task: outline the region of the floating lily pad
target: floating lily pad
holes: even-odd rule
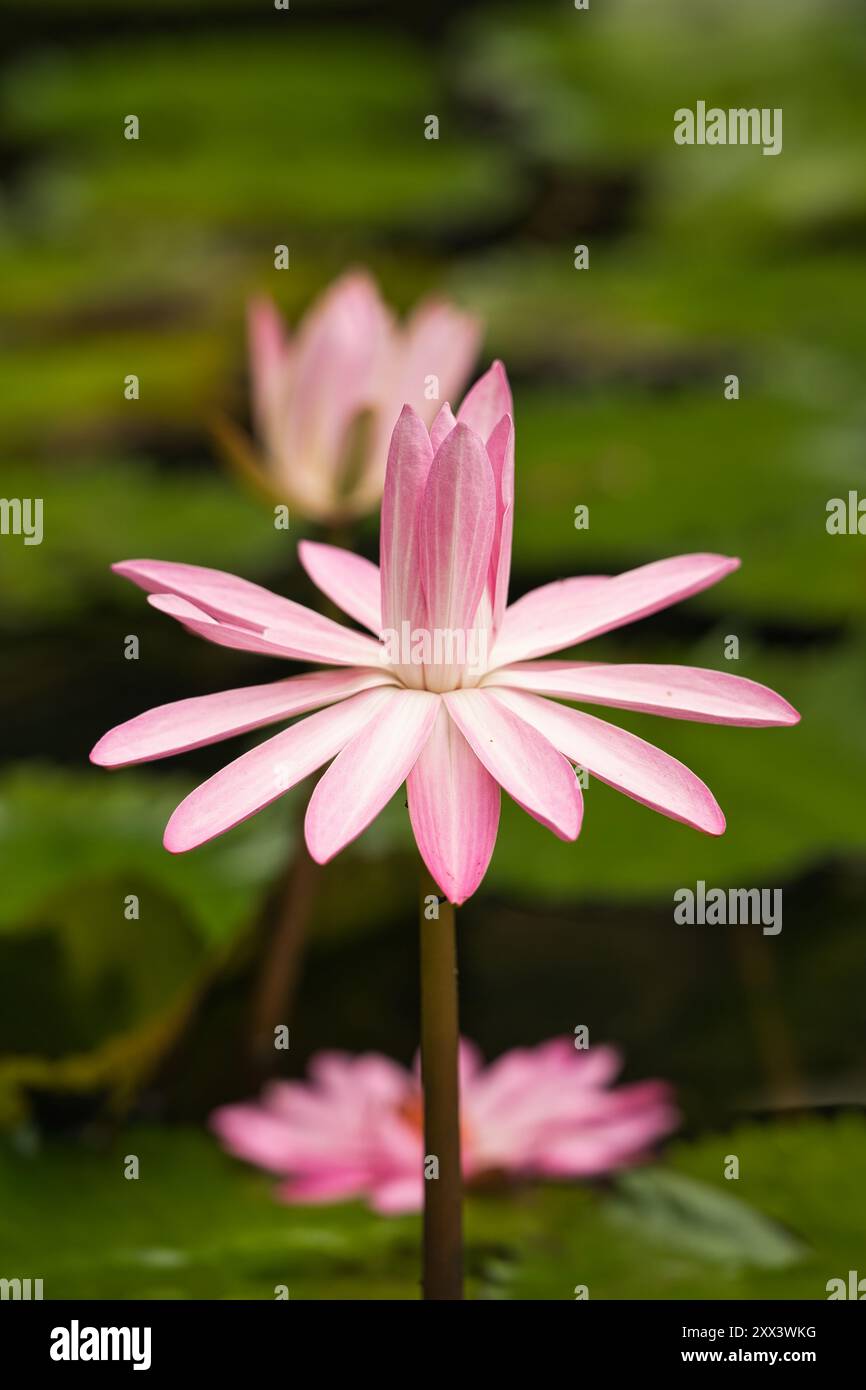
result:
[[[678,1147],[670,1169],[649,1170],[606,1195],[581,1185],[530,1187],[508,1195],[471,1196],[467,1204],[467,1257],[470,1297],[574,1300],[576,1285],[588,1285],[590,1298],[823,1298],[827,1279],[852,1265],[866,1233],[866,1211],[856,1181],[866,1153],[863,1121],[854,1117],[831,1124],[816,1122],[748,1129]],[[0,1166],[0,1230],[7,1259],[16,1268],[40,1271],[46,1298],[275,1298],[279,1285],[293,1298],[414,1298],[418,1289],[420,1219],[377,1217],[358,1204],[290,1208],[273,1202],[273,1181],[225,1157],[214,1142],[198,1132],[131,1129],[109,1146],[88,1148],[55,1142],[34,1153],[3,1152]],[[690,1238],[684,1245],[677,1223],[622,1214],[637,1184],[645,1192],[690,1193]],[[740,1156],[740,1180],[727,1183],[720,1177],[725,1153]],[[122,1175],[129,1156],[138,1158],[139,1178]]]
[[[181,775],[156,777],[130,768],[114,775],[96,769],[73,772],[26,765],[13,769],[0,783],[0,860],[4,889],[0,914],[0,933],[15,933],[24,924],[52,914],[51,902],[62,902],[79,883],[110,880],[117,899],[116,919],[119,932],[131,933],[123,918],[125,894],[137,893],[141,899],[141,919],[134,930],[137,937],[147,939],[147,916],[160,916],[161,908],[148,908],[147,894],[152,888],[159,904],[168,899],[180,904],[189,925],[207,947],[225,943],[251,918],[261,891],[284,861],[289,840],[291,803],[286,800],[268,822],[239,827],[233,838],[186,856],[171,856],[162,847],[162,831],[173,808],[194,786],[194,779]],[[103,921],[103,914],[94,907],[94,930]]]
[[[802,1121],[747,1128],[676,1146],[670,1166],[643,1171],[618,1183],[608,1203],[576,1202],[568,1189],[547,1189],[538,1199],[548,1239],[526,1244],[501,1296],[536,1299],[574,1298],[576,1286],[587,1286],[589,1299],[826,1299],[826,1280],[855,1266],[866,1228],[866,1210],[855,1175],[866,1154],[866,1128],[860,1116],[832,1122]],[[729,1154],[740,1157],[739,1179],[726,1181],[723,1174]],[[689,1206],[688,1232],[682,1224],[683,1206],[676,1215],[669,1204],[675,1193]],[[624,1194],[639,1187],[645,1195],[637,1210]]]

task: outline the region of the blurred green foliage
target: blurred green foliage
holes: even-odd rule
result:
[[[551,1186],[471,1196],[467,1203],[467,1259],[471,1296],[486,1299],[574,1299],[576,1285],[587,1285],[590,1298],[822,1298],[827,1279],[846,1272],[852,1241],[866,1235],[855,1188],[866,1154],[864,1122],[854,1119],[744,1130],[677,1147],[669,1169],[647,1169],[624,1175],[607,1188]],[[411,1298],[417,1296],[419,1221],[417,1217],[381,1218],[357,1204],[319,1207],[274,1206],[271,1180],[231,1162],[206,1136],[182,1130],[129,1129],[122,1141],[71,1150],[55,1144],[25,1156],[10,1149],[0,1155],[0,1236],[9,1268],[41,1271],[47,1298],[274,1298],[277,1287],[287,1287],[290,1298]],[[741,1179],[734,1184],[721,1178],[725,1154],[734,1149],[741,1158]],[[130,1154],[138,1158],[138,1179],[123,1178]]]
[[[818,8],[808,0],[657,0],[650,12],[642,0],[615,0],[575,18],[570,6],[511,7],[512,23],[484,15],[473,29],[477,41],[466,57],[466,82],[509,112],[516,144],[531,157],[555,169],[635,170],[644,185],[648,233],[725,256],[741,246],[827,226],[866,214],[866,177],[861,156],[866,129],[861,93],[866,69],[866,17],[857,0],[829,0]],[[783,108],[785,158],[763,158],[755,148],[734,146],[717,152],[722,158],[705,158],[706,151],[673,144],[673,111],[701,99],[709,106]]]
[[[0,865],[5,889],[0,910],[0,1126],[28,1119],[31,1100],[41,1094],[101,1100],[114,1111],[126,1109],[176,1037],[233,936],[252,923],[255,901],[283,859],[284,836],[240,835],[230,847],[177,861],[161,849],[161,831],[168,813],[191,785],[163,783],[155,789],[135,776],[97,781],[96,773],[71,777],[58,770],[20,767],[0,785]]]
[[[0,548],[0,585],[15,598],[3,616],[7,627],[59,620],[84,622],[95,604],[113,601],[143,621],[142,595],[111,572],[110,565],[122,556],[144,558],[158,548],[161,558],[182,557],[188,562],[241,573],[255,571],[269,562],[275,568],[295,564],[295,537],[287,543],[286,532],[262,525],[261,507],[230,484],[215,470],[197,479],[194,487],[180,474],[159,475],[152,466],[107,458],[94,465],[54,472],[45,465],[10,464],[3,472],[9,496],[44,495],[53,538],[36,560],[33,549],[17,544]],[[284,671],[274,663],[269,663],[275,679]]]

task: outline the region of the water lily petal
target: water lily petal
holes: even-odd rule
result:
[[[394,428],[389,449],[380,527],[381,612],[383,629],[399,632],[404,618],[412,627],[424,625],[423,598],[421,592],[418,517],[425,486],[433,457],[433,450],[426,427],[412,408],[405,406]]]
[[[491,597],[494,633],[500,627],[506,609],[511,563],[514,491],[515,440],[513,421],[506,415],[499,422],[490,435],[487,448],[494,474],[496,493],[496,522],[490,562],[489,590]]]
[[[610,578],[579,578],[556,581],[528,593],[506,610],[492,656],[492,663],[498,666],[557,651],[644,617],[715,584],[739,566],[739,559],[711,554],[689,554],[658,561]]]
[[[291,620],[278,627],[264,629],[217,619],[195,603],[171,593],[151,593],[147,601],[154,607],[179,621],[189,630],[218,645],[296,660],[317,661],[325,664],[379,666],[383,663],[384,648],[371,638],[340,625],[299,605],[294,605]]]
[[[566,699],[635,710],[687,720],[743,726],[762,727],[796,724],[801,716],[782,696],[765,686],[734,674],[690,666],[635,664],[597,664],[578,662],[538,661],[499,668],[487,677],[484,684],[508,687]]]
[[[481,438],[466,426],[458,423],[437,452],[428,474],[420,517],[420,560],[428,628],[432,631],[467,632],[472,626],[486,582],[495,526],[496,510],[495,482],[491,463]]]
[[[305,821],[305,838],[311,855],[319,863],[327,862],[366,828],[406,779],[427,740],[438,711],[438,696],[426,691],[404,690],[389,692],[387,703],[364,728],[361,734],[347,743],[317,784],[308,805]]]
[[[99,766],[116,767],[144,762],[198,748],[347,698],[364,690],[392,682],[387,673],[367,668],[329,671],[317,671],[273,682],[184,699],[153,708],[113,728],[99,740],[90,754],[91,761]]]
[[[492,692],[485,689],[449,691],[442,697],[453,720],[478,758],[500,785],[523,809],[563,839],[572,841],[579,833],[582,817],[582,799],[579,785],[570,764],[554,746],[531,725],[503,705]]]
[[[378,636],[381,630],[381,578],[379,567],[364,557],[335,546],[304,540],[299,543],[298,552],[301,563],[314,584],[339,607]]]
[[[447,401],[437,414],[430,429],[431,444],[435,453],[453,429],[457,422],[449,404]]]
[[[486,443],[504,415],[513,416],[514,411],[512,395],[505,368],[501,360],[496,360],[484,375],[477,380],[467,394],[457,412],[458,421],[467,425]]]
[[[480,762],[442,704],[430,736],[407,779],[408,805],[413,831],[422,857],[435,881],[452,903],[460,904],[473,894],[486,872],[496,840],[500,809],[500,786]]]
[[[635,800],[671,818],[713,835],[723,834],[725,827],[724,815],[708,787],[686,766],[653,745],[624,730],[595,717],[532,694],[498,688],[489,690],[490,697],[531,725],[569,759],[602,781],[616,788]]]
[[[169,820],[164,837],[165,848],[173,852],[184,852],[212,839],[245,820],[277,799],[293,786],[332,758],[361,730],[368,725],[385,704],[399,696],[390,687],[365,691],[307,717],[239,757],[198,787],[180,803]]]

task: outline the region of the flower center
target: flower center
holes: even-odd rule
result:
[[[407,687],[425,689],[439,693],[463,687],[477,685],[489,666],[490,629],[481,625],[466,629],[414,627],[405,619],[399,629],[384,629],[380,636],[382,644],[382,662],[392,668]]]
[[[424,1119],[423,1096],[421,1091],[415,1091],[401,1102],[396,1111],[398,1118],[423,1140],[424,1128]],[[460,1121],[460,1134],[461,1150],[467,1151],[470,1137],[468,1128],[464,1121],[463,1113],[461,1108]]]
[[[423,1135],[423,1100],[420,1093],[413,1093],[402,1102],[397,1108],[398,1117],[413,1130],[419,1134]]]

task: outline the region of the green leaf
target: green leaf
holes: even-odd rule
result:
[[[802,1253],[800,1245],[782,1229],[733,1196],[698,1181],[664,1169],[651,1169],[623,1174],[616,1183],[616,1195],[608,1202],[608,1210],[613,1220],[626,1225],[646,1240],[688,1252],[708,1261],[776,1268],[796,1262]]]
[[[755,1126],[677,1146],[668,1167],[628,1175],[611,1194],[583,1185],[560,1184],[469,1196],[466,1223],[470,1297],[573,1300],[575,1285],[588,1284],[590,1298],[824,1298],[827,1279],[855,1267],[866,1236],[866,1204],[859,1179],[866,1158],[866,1126],[861,1116]],[[45,1298],[274,1298],[275,1285],[287,1284],[291,1299],[417,1298],[418,1292],[420,1218],[382,1218],[358,1204],[290,1208],[274,1200],[274,1180],[229,1159],[208,1136],[190,1131],[131,1128],[110,1143],[85,1145],[56,1141],[36,1150],[0,1148],[0,1243],[8,1271],[45,1279]],[[724,1155],[734,1152],[740,1157],[740,1179],[735,1185],[721,1178]],[[139,1158],[139,1179],[124,1179],[124,1164],[130,1154]]]
[[[177,903],[203,943],[209,946],[227,943],[250,919],[261,890],[284,861],[291,835],[290,802],[286,800],[267,817],[238,828],[233,837],[184,856],[169,855],[162,846],[163,829],[172,810],[195,784],[191,778],[149,776],[146,772],[127,770],[112,775],[103,771],[73,772],[19,764],[0,781],[0,876],[5,884],[0,910],[0,936],[44,914],[47,902],[60,902],[79,882],[111,880],[120,896],[117,912],[111,914],[112,930],[123,932],[122,901],[127,893],[138,893],[143,901],[139,931],[148,931],[148,916],[158,916],[157,909],[148,909],[147,894],[150,890]]]
[[[0,548],[0,584],[9,598],[4,605],[4,624],[8,627],[39,617],[42,621],[75,616],[98,599],[112,599],[142,613],[142,595],[111,572],[111,563],[138,555],[182,560],[260,577],[269,566],[295,571],[297,531],[289,539],[273,526],[273,512],[234,487],[217,469],[194,476],[158,476],[148,465],[117,461],[61,472],[34,465],[6,467],[3,480],[9,496],[41,496],[44,500],[45,544],[35,549],[13,537]]]
[[[330,1296],[388,1298],[413,1297],[414,1250],[407,1257],[401,1248],[416,1222],[384,1222],[360,1206],[289,1208],[273,1200],[273,1180],[229,1160],[209,1136],[189,1131],[128,1130],[121,1140],[90,1149],[53,1144],[33,1154],[0,1153],[0,1239],[7,1267],[45,1279],[45,1298],[274,1298],[276,1285],[288,1285],[290,1298],[316,1297],[327,1281]],[[139,1179],[123,1177],[127,1155],[139,1158]]]
[[[552,1187],[536,1192],[536,1230],[515,1252],[506,1294],[517,1299],[572,1299],[576,1284],[587,1284],[590,1299],[825,1299],[827,1280],[856,1268],[866,1235],[866,1205],[859,1176],[866,1161],[866,1121],[858,1114],[832,1121],[811,1119],[746,1127],[675,1146],[667,1166],[629,1175],[632,1194],[624,1210],[619,1181],[613,1194],[595,1201],[569,1187]],[[727,1182],[722,1175],[728,1154],[740,1158],[740,1180]],[[677,1215],[669,1210],[675,1192]]]
[[[104,878],[94,881],[80,880],[42,902],[38,916],[0,934],[0,1123],[27,1115],[31,1098],[42,1092],[98,1097],[119,1109],[133,1095],[182,1024],[199,989],[208,960],[205,944],[182,907],[147,880],[133,880],[141,911],[140,920],[126,920],[125,909],[132,880]]]

